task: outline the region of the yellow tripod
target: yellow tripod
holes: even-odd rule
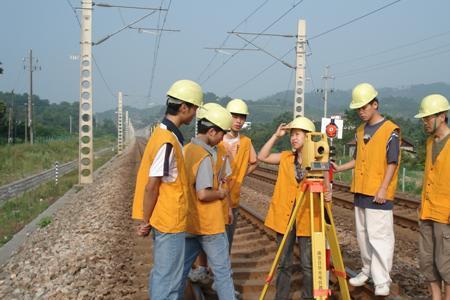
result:
[[[331,249],[331,256],[333,260],[334,272],[338,279],[340,288],[341,298],[345,300],[350,299],[345,270],[335,229],[330,203],[324,203],[324,191],[323,178],[317,177],[307,177],[298,192],[296,199],[296,203],[288,224],[287,228],[277,252],[270,271],[266,279],[264,287],[260,295],[259,300],[263,300],[266,294],[273,277],[281,255],[284,248],[287,237],[293,226],[299,209],[303,201],[308,201],[306,196],[309,192],[310,210],[312,257],[313,283],[313,292],[314,298],[322,300],[327,299],[331,292],[328,287],[328,283],[326,265],[326,242],[327,238]],[[320,218],[319,226],[315,226],[314,218],[315,214],[314,209],[314,201],[320,201]],[[314,194],[319,194],[319,200],[314,200]]]

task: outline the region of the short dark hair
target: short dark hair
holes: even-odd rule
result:
[[[181,106],[183,103],[189,108],[195,107],[195,105],[191,103],[185,102],[181,100],[168,96],[167,100],[166,101],[166,110],[165,114],[168,115],[177,115]]]
[[[207,133],[209,129],[213,129],[218,132],[221,131],[226,132],[221,128],[216,125],[212,124],[206,120],[206,123],[204,119],[202,119],[197,121],[197,132],[200,134],[205,134]]]
[[[231,112],[232,117],[233,116],[237,116],[244,117],[245,121],[247,119],[247,115],[246,114],[242,114],[236,113]]]
[[[369,104],[371,104],[371,105],[376,102],[379,106],[379,101],[377,97],[376,97],[370,101]]]

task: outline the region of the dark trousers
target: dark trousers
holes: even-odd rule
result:
[[[303,277],[302,284],[303,288],[302,295],[302,299],[313,299],[313,295],[312,291],[313,287],[312,274],[311,239],[310,237],[296,237],[295,232],[296,230],[294,226],[287,238],[283,252],[280,258],[279,264],[277,268],[276,291],[276,300],[286,300],[290,299],[289,297],[293,268],[293,250],[297,240],[298,241],[300,252],[300,260],[301,270]],[[276,241],[278,246],[280,245],[284,235],[277,233]]]

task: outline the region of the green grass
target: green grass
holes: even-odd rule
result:
[[[51,224],[52,220],[52,217],[51,216],[47,216],[42,218],[41,219],[38,223],[38,226],[41,228],[43,228],[50,224]]]
[[[60,165],[66,162],[74,160],[78,157],[78,137],[65,140],[57,141],[51,141],[44,143],[31,145],[29,144],[22,144],[6,145],[0,146],[0,185],[4,185],[28,176],[54,167],[55,161],[58,161]],[[94,150],[99,150],[108,147],[112,147],[115,143],[115,137],[111,136],[105,136],[94,139]]]
[[[0,247],[11,239],[15,233],[19,231],[27,224],[39,215],[43,211],[47,208],[76,184],[78,183],[78,170],[75,170],[61,177],[57,186],[53,180],[46,183],[33,190],[24,193],[5,202],[0,208]],[[108,151],[94,161],[94,168],[97,169],[112,158],[115,153]],[[39,221],[38,225],[42,228],[53,222],[51,218],[43,218]]]

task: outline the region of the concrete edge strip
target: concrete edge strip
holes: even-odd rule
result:
[[[77,193],[77,185],[74,186],[44,211],[38,215],[35,219],[26,225],[18,232],[13,236],[14,237],[0,248],[0,267],[3,267],[15,253],[23,244],[29,235],[33,233],[38,227],[38,222],[43,218],[48,216],[52,216],[57,210],[63,206],[70,200],[73,195]],[[122,155],[116,154],[108,161],[99,168],[94,172],[94,176],[97,176],[118,157]]]

